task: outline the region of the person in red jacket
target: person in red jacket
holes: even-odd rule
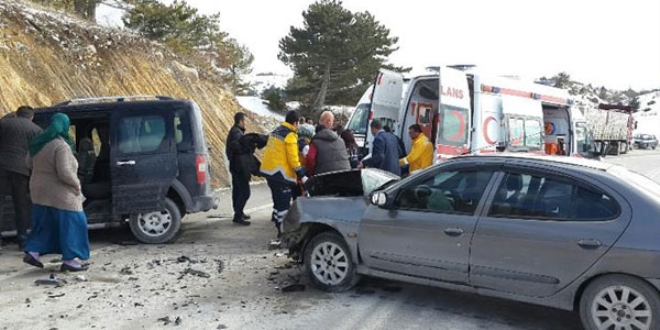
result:
[[[317,127],[315,136],[312,139],[306,159],[306,169],[310,175],[316,175],[335,171],[348,170],[351,168],[345,144],[338,134],[330,129],[334,123],[334,115],[329,111],[323,112],[319,121],[320,125]]]

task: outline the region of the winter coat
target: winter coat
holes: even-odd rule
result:
[[[400,150],[398,140],[396,136],[390,133],[384,131],[380,131],[375,136],[373,141],[372,158],[363,161],[363,164],[368,167],[378,168],[392,173],[397,175],[401,175],[401,169],[399,164],[399,160],[402,155],[400,155]]]
[[[30,179],[30,191],[31,199],[34,204],[56,208],[61,210],[74,211],[83,211],[81,188],[80,182],[77,175],[78,165],[77,161],[69,145],[62,138],[56,138],[45,145],[34,157],[27,156],[23,158],[28,168],[32,168],[32,175]]]
[[[248,152],[242,148],[239,141],[244,134],[245,129],[238,126],[239,125],[234,125],[230,130],[227,137],[226,144],[226,152],[227,158],[230,164],[230,172],[235,173],[240,173],[242,169],[238,165],[238,155]]]
[[[433,145],[422,132],[413,142],[410,153],[405,157],[401,158],[399,162],[401,166],[409,165],[409,172],[412,173],[419,170],[425,169],[433,164]]]
[[[307,156],[307,169],[310,175],[317,175],[334,171],[349,170],[351,169],[349,158],[344,142],[335,132],[328,129],[322,129],[313,138],[310,146],[310,150]]]
[[[306,172],[304,167],[301,166],[299,157],[297,128],[286,122],[284,122],[274,130],[269,136],[260,170],[261,174],[266,178],[288,184],[295,184],[298,178],[303,178]]]
[[[254,153],[257,149],[263,149],[266,145],[268,140],[268,136],[256,133],[249,133],[244,135],[243,135],[239,141],[242,150],[247,151],[238,155],[238,163],[242,174],[245,175],[247,180],[250,180],[252,175],[257,176],[261,176],[260,169],[261,163]]]
[[[9,171],[21,174],[25,176],[29,176],[30,172],[26,165],[25,159],[29,152],[29,143],[33,137],[42,132],[41,128],[28,119],[16,116],[0,119],[0,168]]]

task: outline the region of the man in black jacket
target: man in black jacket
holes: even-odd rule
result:
[[[239,160],[240,156],[245,153],[249,153],[249,150],[245,150],[240,142],[245,132],[245,113],[239,112],[234,115],[234,124],[228,135],[226,143],[226,151],[229,162],[230,171],[232,178],[232,199],[234,214],[233,222],[237,224],[246,225],[250,225],[250,216],[244,213],[244,208],[251,194],[249,182],[250,180],[250,175],[244,172],[250,170],[243,168]]]
[[[15,112],[15,116],[0,119],[0,186],[3,190],[0,195],[11,195],[13,201],[15,226],[17,231],[19,245],[21,249],[27,233],[28,225],[31,221],[31,201],[29,195],[29,183],[30,171],[26,164],[26,157],[29,151],[29,143],[33,137],[42,132],[41,128],[32,122],[34,115],[34,110],[30,107],[22,106]],[[4,202],[3,198],[0,202]]]

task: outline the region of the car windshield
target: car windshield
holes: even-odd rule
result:
[[[388,186],[396,182],[401,178],[393,174],[386,172],[378,170],[364,169],[366,170],[362,170],[362,176],[364,195],[368,196],[374,191],[378,189],[383,189]]]
[[[606,171],[626,182],[635,186],[639,189],[646,192],[651,194],[660,199],[660,185],[653,180],[645,176],[625,168],[621,166],[613,166]]]

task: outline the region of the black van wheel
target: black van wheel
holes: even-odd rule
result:
[[[181,216],[178,206],[170,199],[166,197],[164,201],[165,207],[163,210],[147,213],[138,214],[131,216],[130,223],[130,227],[133,234],[140,242],[148,244],[162,244],[171,242],[175,238],[179,231],[181,226]]]

